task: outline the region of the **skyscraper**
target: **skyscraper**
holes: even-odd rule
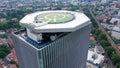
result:
[[[45,11],[37,12],[30,14],[26,15],[21,21],[20,19],[20,25],[26,28],[25,30],[21,30],[12,34],[12,35],[16,50],[20,68],[86,68],[86,63],[88,50],[89,38],[91,27],[91,23],[88,17],[82,13],[75,12],[62,10],[57,10],[55,11]]]

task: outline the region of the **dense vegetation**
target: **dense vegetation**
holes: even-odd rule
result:
[[[0,45],[0,58],[5,58],[7,54],[8,55],[10,53],[10,49],[6,46],[8,45]]]
[[[94,19],[89,12],[88,7],[86,6],[84,6],[82,7],[86,15],[90,18],[93,25],[92,31],[91,32],[96,39],[102,46],[105,50],[107,54],[111,60],[112,62],[116,67],[116,68],[120,68],[120,56],[116,54],[115,49],[112,47],[107,39],[106,35],[104,34],[103,33],[99,28],[96,23]]]
[[[6,30],[12,28],[17,28],[17,29],[21,28],[18,21],[13,21],[11,20],[7,22],[1,22],[0,25],[0,30]]]
[[[0,38],[6,38],[6,36],[7,35],[4,34],[0,35]]]

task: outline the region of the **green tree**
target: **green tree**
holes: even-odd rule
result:
[[[105,41],[104,39],[99,41],[100,43],[103,47],[110,46],[110,43],[106,40]]]
[[[10,20],[11,21],[8,21],[6,26],[8,26],[8,28],[15,28],[19,29],[20,27],[19,22],[18,21],[14,21]]]
[[[0,45],[0,58],[4,58],[6,55],[10,53],[10,49],[5,45]]]
[[[20,29],[22,27],[20,26],[18,21],[13,21],[11,20],[5,23],[0,23],[0,29],[2,30],[6,30],[10,28],[15,28]]]
[[[115,49],[111,46],[110,46],[105,49],[108,55],[109,57],[110,55],[110,59],[113,52],[114,53],[115,53]]]
[[[120,41],[115,38],[112,38],[113,40],[116,44],[120,43]]]
[[[12,60],[11,59],[10,64],[15,64],[17,68],[19,68],[19,65],[15,62],[17,61]]]
[[[4,51],[0,51],[0,58],[4,58],[6,55],[6,53]]]
[[[0,35],[0,38],[6,38],[6,35],[4,34],[2,35]]]
[[[116,64],[116,68],[120,68],[120,62]]]
[[[98,40],[107,40],[106,35],[101,32],[98,34]]]
[[[57,6],[57,10],[61,10],[62,7],[61,6]]]
[[[5,30],[9,28],[8,27],[7,23],[0,23],[0,28],[1,30]]]
[[[98,35],[102,32],[100,31],[102,30],[94,28],[96,29],[95,34]]]
[[[116,54],[112,55],[111,59],[114,65],[115,65],[120,62],[120,56]]]
[[[69,10],[74,11],[79,9],[79,6],[70,5],[71,9]]]
[[[16,64],[16,63],[13,59],[12,61],[11,59],[10,64]]]
[[[11,53],[9,52],[11,51],[7,48],[0,48],[0,51],[2,51],[6,53],[7,54]]]

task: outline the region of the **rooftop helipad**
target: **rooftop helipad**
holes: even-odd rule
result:
[[[52,10],[50,11],[43,11],[37,12],[30,14],[26,15],[23,19],[20,20],[20,25],[22,25],[24,27],[34,31],[35,32],[71,32],[76,30],[89,24],[90,24],[90,20],[89,19],[85,14],[77,12],[62,10]]]
[[[66,12],[51,12],[49,13],[45,13],[38,15],[35,19],[37,20],[34,20],[38,23],[48,22],[50,24],[54,24],[65,23],[73,20],[75,17],[73,14]]]

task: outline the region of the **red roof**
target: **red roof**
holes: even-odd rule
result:
[[[10,55],[9,53],[7,57],[11,60],[11,59],[17,62],[18,64],[18,59],[17,58],[15,49],[12,49]]]
[[[10,67],[11,68],[17,68],[15,64],[11,64]]]
[[[15,49],[12,49],[12,53],[15,57],[16,56],[16,52]]]
[[[13,41],[9,36],[6,40],[9,45],[13,45]]]
[[[92,36],[91,35],[90,40],[94,40],[96,39]]]
[[[98,19],[103,19],[101,20],[106,19],[108,18],[108,17],[104,15],[99,16],[95,17]]]
[[[119,50],[120,48],[120,43],[118,46]]]

